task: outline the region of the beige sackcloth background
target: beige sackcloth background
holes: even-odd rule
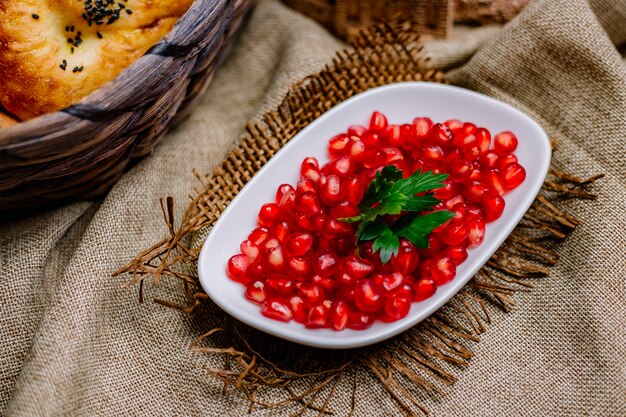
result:
[[[153,303],[138,304],[135,288],[121,288],[126,279],[112,278],[110,273],[166,234],[158,203],[159,197],[174,195],[179,216],[195,183],[192,167],[206,173],[216,166],[243,131],[246,121],[279,102],[290,84],[319,69],[343,46],[320,26],[274,1],[261,1],[228,60],[219,71],[203,103],[183,126],[170,133],[154,153],[129,171],[102,201],[73,204],[32,218],[0,226],[0,413],[9,416],[70,416],[201,415],[239,416],[247,413],[247,404],[233,391],[222,395],[222,384],[202,370],[217,358],[189,351],[190,341],[210,328],[202,314],[190,317]],[[626,416],[626,407],[626,97],[626,66],[616,47],[626,43],[626,1],[537,0],[505,28],[457,29],[451,40],[428,43],[427,50],[453,83],[505,100],[537,119],[549,133],[561,138],[555,164],[579,176],[607,173],[594,188],[600,195],[597,201],[569,202],[569,210],[585,222],[558,249],[562,257],[549,278],[537,280],[533,289],[515,294],[518,304],[510,314],[496,314],[481,342],[472,347],[476,355],[468,367],[455,373],[461,379],[440,398],[421,397],[433,416]],[[361,372],[356,416],[392,416],[399,412],[374,378]],[[346,412],[350,394],[342,391],[334,408],[339,416]],[[293,409],[256,411],[252,415],[288,415]],[[173,291],[164,286],[159,294]]]

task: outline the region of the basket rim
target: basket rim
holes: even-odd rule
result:
[[[112,79],[74,104],[54,112],[41,115],[0,130],[0,153],[18,151],[19,153],[41,147],[42,143],[53,142],[74,138],[76,144],[85,142],[79,133],[89,129],[94,123],[106,123],[140,107],[143,103],[152,101],[163,88],[163,76],[170,72],[176,77],[183,66],[200,52],[202,47],[214,43],[219,44],[230,21],[245,9],[246,0],[195,0],[170,31],[144,54]],[[125,96],[135,97],[135,101],[132,106],[116,106],[121,90]],[[38,158],[45,157],[42,152],[36,152]],[[97,142],[107,140],[107,136],[103,136]],[[64,143],[66,148],[72,148],[72,144]],[[68,156],[59,153],[58,157]],[[55,159],[51,152],[49,158]]]

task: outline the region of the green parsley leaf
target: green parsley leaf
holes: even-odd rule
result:
[[[357,244],[361,241],[374,240],[373,247],[374,252],[380,251],[380,256],[383,263],[387,263],[393,255],[398,254],[400,237],[406,238],[419,248],[428,248],[428,235],[438,226],[451,218],[453,214],[447,211],[438,211],[419,216],[420,212],[431,210],[441,201],[427,192],[443,187],[442,181],[447,178],[447,174],[435,174],[429,171],[423,173],[419,170],[408,178],[403,178],[403,173],[394,166],[390,165],[385,167],[377,173],[367,189],[358,207],[360,212],[358,216],[338,219],[348,223],[360,222],[356,232]],[[383,221],[382,216],[397,215],[406,213],[392,224],[391,228]],[[426,195],[415,195],[426,192]]]
[[[434,212],[415,217],[407,224],[394,231],[394,233],[398,236],[407,238],[411,243],[420,248],[428,248],[429,244],[428,239],[428,235],[437,227],[453,217],[455,215],[448,211],[436,211]]]
[[[392,230],[384,223],[378,223],[384,225],[384,227],[382,231],[374,241],[373,246],[373,252],[380,251],[380,257],[383,264],[387,263],[393,255],[397,255],[399,248],[399,240],[398,236],[394,234]]]

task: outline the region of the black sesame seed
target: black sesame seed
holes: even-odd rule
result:
[[[80,72],[82,72],[84,68],[83,66],[80,66],[78,70]]]
[[[74,47],[71,47],[70,50],[71,54],[75,53],[74,52]]]
[[[78,70],[78,67],[74,67],[72,71],[74,73],[78,72],[79,68]]]
[[[66,64],[65,62],[61,64],[59,66],[64,72],[66,69]]]
[[[66,32],[69,32],[69,26],[66,26],[65,29]]]
[[[70,31],[73,32],[75,31],[75,28],[73,24],[70,28]]]
[[[75,41],[71,38],[68,38],[67,41],[68,43],[73,44],[74,42]]]
[[[101,38],[102,40],[103,36],[98,30],[97,32],[97,36],[100,40]]]
[[[132,10],[130,9],[125,9],[127,14],[131,15],[132,14]]]
[[[39,15],[35,14],[32,14],[32,18],[36,20],[40,19],[39,18]]]

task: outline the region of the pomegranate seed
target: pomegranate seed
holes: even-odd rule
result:
[[[473,181],[467,184],[466,184],[464,189],[463,196],[469,200],[475,202],[480,202],[485,194],[489,192],[489,188],[482,183],[478,181]]]
[[[500,177],[498,169],[493,169],[484,174],[483,179],[486,186],[490,189],[494,191],[499,195],[503,195],[505,191],[505,187],[501,177]]]
[[[352,157],[347,156],[343,156],[332,161],[327,164],[325,168],[329,174],[333,174],[343,178],[349,175],[351,175],[355,168],[355,165],[353,161]]]
[[[298,213],[295,217],[295,221],[296,229],[300,230],[301,231],[308,232],[313,231],[313,225],[312,225],[310,217],[307,215],[302,213]]]
[[[274,222],[277,218],[280,212],[279,207],[274,203],[267,203],[262,206],[259,212],[258,217],[258,222],[259,226],[270,227]]]
[[[448,199],[455,195],[456,195],[460,192],[460,188],[458,184],[450,180],[444,180],[443,182],[444,186],[435,190],[434,192],[434,196],[439,199],[444,200]]]
[[[356,206],[360,203],[364,193],[364,187],[361,181],[358,177],[351,176],[345,179],[342,188],[344,189],[346,198],[349,202]]]
[[[468,255],[467,251],[465,247],[461,245],[456,245],[454,246],[450,246],[442,252],[443,255],[451,257],[455,261],[457,265],[461,263],[467,259]],[[469,238],[471,241],[472,232],[472,228],[470,224],[470,233]]]
[[[286,239],[285,244],[285,249],[286,253],[290,256],[301,256],[306,254],[313,246],[313,238],[310,234],[304,233],[293,233]]]
[[[349,308],[345,301],[337,301],[333,303],[331,311],[331,322],[332,328],[338,331],[345,329],[347,327],[349,318]]]
[[[346,235],[353,233],[352,227],[348,223],[335,219],[331,218],[327,218],[325,222],[323,227],[323,231],[324,235],[332,237]]]
[[[454,216],[450,219],[449,223],[458,223],[462,222],[466,219],[468,207],[466,204],[462,203],[458,203],[453,206],[450,210],[453,214]]]
[[[292,319],[293,315],[289,307],[284,302],[277,299],[268,299],[262,304],[261,309],[261,313],[265,316],[275,320],[286,322],[290,321]]]
[[[276,246],[265,250],[265,257],[263,265],[264,269],[269,272],[281,272],[285,267],[285,261],[283,251],[280,246]]]
[[[499,166],[499,155],[492,151],[489,151],[485,153],[480,157],[480,162],[483,167],[487,169],[496,168]]]
[[[502,197],[494,193],[489,193],[484,196],[482,200],[482,204],[484,209],[484,218],[486,222],[489,222],[497,219],[501,216],[505,206],[505,202]]]
[[[282,244],[285,240],[287,236],[291,231],[292,227],[288,222],[282,221],[283,222],[279,222],[273,226],[272,231],[277,240]]]
[[[504,183],[506,189],[509,190],[513,189],[520,185],[526,178],[526,171],[522,166],[517,163],[511,163],[505,167],[502,173],[502,176]]]
[[[352,136],[361,137],[367,130],[368,129],[363,126],[357,125],[353,125],[348,128],[347,132],[348,136]]]
[[[285,213],[290,212],[295,206],[296,191],[291,185],[287,184],[283,184],[279,186],[276,195],[276,203],[279,207],[282,212]]]
[[[266,294],[263,282],[259,281],[255,281],[248,284],[245,291],[245,297],[251,301],[257,304],[262,304],[266,299]]]
[[[409,274],[413,272],[417,267],[419,262],[419,256],[415,247],[412,243],[405,239],[401,239],[400,244],[399,250],[397,255],[393,255],[391,259],[391,265],[393,266],[394,270],[403,274]]]
[[[319,213],[312,216],[311,221],[313,228],[314,231],[318,233],[322,233],[324,229],[324,225],[326,221],[326,216],[323,214]]]
[[[430,257],[437,253],[441,251],[445,248],[445,245],[437,235],[432,232],[428,237],[429,244],[428,248],[424,249],[419,249],[418,252],[421,255],[425,257]]]
[[[513,154],[508,154],[500,157],[499,162],[499,166],[498,168],[503,172],[505,168],[509,165],[514,163],[518,163],[518,158]]]
[[[305,306],[304,302],[299,296],[294,296],[289,299],[289,306],[293,316],[294,320],[300,323],[305,323],[307,319],[308,315],[308,310]]]
[[[248,237],[248,240],[254,244],[258,246],[261,246],[268,239],[270,235],[270,230],[266,227],[258,227],[252,231]]]
[[[325,290],[332,290],[336,287],[336,283],[335,280],[329,277],[323,277],[319,275],[316,274],[311,277],[311,283],[319,286]]]
[[[320,203],[318,198],[316,194],[312,192],[305,192],[305,193],[298,195],[296,199],[296,206],[298,211],[310,216],[315,214],[320,213],[321,209]]]
[[[385,164],[386,159],[386,155],[384,153],[381,149],[374,149],[372,150],[366,151],[360,155],[360,160],[365,168],[375,168]]]
[[[263,245],[263,247],[266,249],[274,248],[281,245],[277,238],[269,238]]]
[[[241,253],[246,255],[250,263],[254,262],[257,258],[259,254],[259,247],[256,245],[250,240],[244,240],[240,245],[240,249]]]
[[[288,258],[286,265],[286,273],[298,281],[305,281],[308,277],[310,275],[311,267],[310,261],[308,257],[301,257],[297,256]]]
[[[400,146],[400,126],[396,125],[389,125],[386,130],[385,134],[386,140],[387,145],[391,146],[396,147]]]
[[[297,295],[304,301],[306,306],[312,306],[316,305],[320,303],[324,300],[324,292],[321,286],[314,284],[305,282],[300,285],[297,291]]]
[[[380,289],[372,279],[363,279],[355,286],[355,298],[354,298],[356,306],[361,310],[367,312],[376,312],[382,310],[384,303],[384,298]]]
[[[306,158],[303,162],[301,168],[301,176],[303,179],[307,179],[315,183],[319,182],[320,178],[320,173],[319,166],[315,158]]]
[[[271,288],[273,292],[283,296],[290,296],[295,292],[296,288],[294,280],[285,275],[273,274],[269,274],[266,279],[267,285]]]
[[[511,131],[508,131],[497,134],[494,138],[494,151],[501,155],[509,154],[515,151],[518,145],[518,141],[515,135]]]
[[[421,279],[417,281],[413,287],[414,291],[414,296],[413,300],[417,302],[425,300],[429,298],[436,293],[436,285],[434,280],[426,278],[427,279]]]
[[[382,140],[381,136],[377,133],[372,131],[365,132],[361,139],[365,145],[366,149],[374,149],[380,147],[382,144]]]
[[[440,255],[435,257],[430,260],[431,264],[429,270],[432,278],[438,286],[445,284],[449,282],[453,279],[456,274],[456,263],[451,257],[447,256]]]
[[[296,191],[297,195],[302,194],[306,192],[317,192],[317,188],[316,183],[310,180],[305,178],[306,179],[301,179],[297,184]]]
[[[329,323],[330,315],[330,309],[332,305],[331,301],[326,300],[324,304],[317,305],[310,309],[306,326],[310,328],[321,328],[328,327]]]
[[[406,317],[410,309],[411,299],[405,295],[400,294],[385,300],[384,310],[387,315],[394,320],[398,320]]]
[[[371,117],[369,127],[371,130],[378,131],[383,131],[387,128],[388,124],[387,118],[381,113],[377,111],[374,111]]]
[[[246,270],[246,278],[247,276],[246,282],[264,279],[264,272],[261,260],[257,259],[256,261],[251,263]]]
[[[457,195],[450,198],[444,203],[444,207],[448,209],[450,209],[456,205],[456,204],[460,204],[465,202],[465,200],[462,195]]]
[[[429,135],[429,140],[435,144],[443,147],[447,147],[451,145],[453,141],[453,133],[448,126],[438,123],[433,125]]]
[[[365,312],[350,312],[348,322],[348,328],[356,330],[364,330],[370,327],[374,323],[375,317]]]
[[[438,234],[441,239],[445,244],[450,245],[456,245],[460,244],[468,237],[469,233],[469,228],[467,224],[463,223],[450,223],[442,228]]]
[[[464,160],[454,160],[447,165],[449,165],[448,170],[450,174],[450,178],[455,181],[462,182],[468,180],[472,172],[474,167],[472,163],[468,161]]]
[[[344,218],[348,218],[356,216],[359,214],[359,210],[355,205],[348,201],[344,201],[332,207],[331,206],[330,214],[331,218],[336,219]]]
[[[433,127],[433,123],[430,118],[418,117],[413,120],[413,124],[415,127],[415,132],[417,140],[420,141],[424,140],[428,138]]]
[[[359,252],[358,252],[363,259],[366,259],[372,263],[378,266],[382,264],[380,258],[380,252],[373,252],[373,242],[371,241],[362,243],[359,248]]]
[[[352,141],[350,148],[349,155],[353,157],[357,157],[364,152],[366,148],[364,142],[360,140],[355,140],[357,141]]]
[[[488,153],[491,142],[491,136],[490,132],[486,129],[481,127],[476,129],[473,133],[477,139],[477,146],[479,147],[481,155],[482,154]]]
[[[481,154],[480,148],[477,146],[473,146],[466,148],[463,152],[463,158],[467,160],[467,161],[471,161],[473,162],[478,160]]]
[[[484,213],[483,209],[479,205],[473,204],[469,204],[467,205],[467,209],[466,216],[468,221],[471,221],[477,219],[481,219],[484,217]]]
[[[344,259],[342,266],[344,271],[349,275],[354,278],[359,279],[364,278],[368,276],[372,273],[374,269],[374,265],[369,261],[365,259],[360,259],[355,255],[351,255]]]
[[[426,164],[438,164],[444,162],[444,154],[442,150],[439,146],[435,145],[430,145],[425,147],[423,151],[423,159]]]
[[[341,179],[336,175],[328,175],[325,179],[321,181],[319,196],[322,202],[328,205],[333,205],[337,203],[342,200],[343,195],[343,191],[341,185]]]
[[[472,223],[469,224],[469,234],[468,236],[469,246],[474,247],[478,246],[483,242],[485,233],[485,225],[483,221],[479,219],[475,219]]]
[[[245,284],[249,281],[246,275],[246,271],[250,263],[250,262],[247,256],[242,254],[238,254],[240,255],[235,255],[230,258],[227,264],[227,273],[230,278],[234,280]]]
[[[316,252],[313,261],[313,268],[316,273],[321,276],[326,277],[330,276],[337,270],[339,261],[337,257],[333,252],[327,250]]]
[[[328,150],[330,158],[334,159],[344,155],[349,151],[349,145],[351,144],[351,140],[348,135],[342,133],[335,136],[329,141],[329,145]]]
[[[418,144],[418,140],[416,134],[415,126],[411,124],[401,124],[400,127],[400,146],[404,149],[408,150],[413,148]]]
[[[456,119],[451,119],[444,122],[445,127],[446,126],[454,132],[457,130],[462,128],[463,127],[463,123],[460,120]]]
[[[374,275],[373,279],[375,283],[379,286],[382,292],[385,297],[389,297],[396,293],[402,289],[407,280],[405,275],[399,272],[394,272],[390,274],[378,274]]]

